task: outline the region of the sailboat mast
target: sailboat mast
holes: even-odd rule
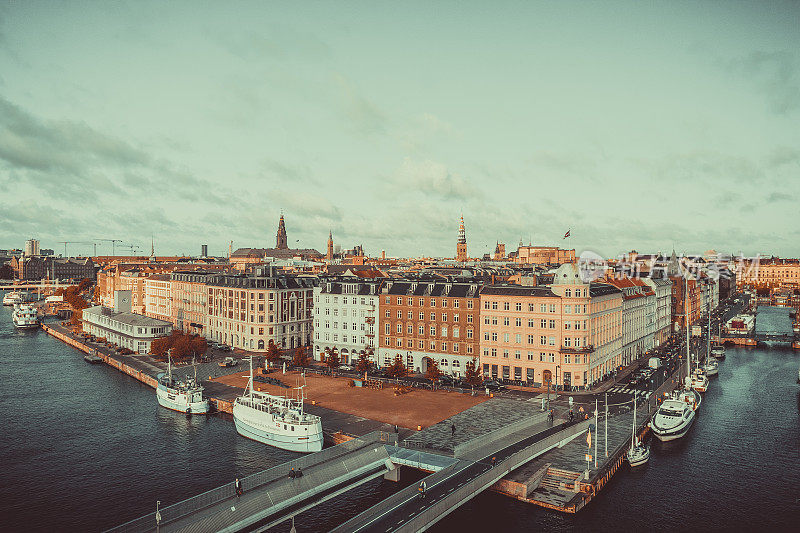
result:
[[[168,351],[168,377],[171,383],[172,379],[171,360],[171,351],[172,350]]]
[[[636,398],[635,395],[633,400],[634,406],[634,414],[633,419],[632,434],[631,447],[633,448],[635,445],[635,438],[636,416],[636,409],[637,407],[636,402]]]
[[[684,273],[684,316],[686,328],[686,350],[687,372],[687,378],[690,374],[690,355],[689,351],[690,337],[689,321],[688,304],[689,293],[688,292],[688,278],[686,273]]]
[[[252,399],[253,385],[253,371],[252,358],[252,354],[251,352],[249,359],[249,378],[247,387],[248,389],[248,394]]]

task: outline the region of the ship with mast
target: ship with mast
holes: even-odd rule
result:
[[[251,355],[249,379],[243,395],[236,398],[232,411],[236,430],[242,436],[282,449],[299,452],[316,452],[322,450],[323,440],[321,417],[304,412],[304,386],[295,387],[297,398],[288,398],[253,390],[253,367]]]
[[[210,406],[208,399],[204,398],[204,389],[197,380],[196,365],[194,367],[194,377],[187,377],[181,380],[174,378],[172,374],[171,355],[168,354],[168,369],[166,374],[159,374],[156,392],[157,400],[160,405],[173,410],[188,414],[205,414],[209,412]]]

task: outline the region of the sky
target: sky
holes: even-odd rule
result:
[[[69,255],[92,253],[91,240],[116,238],[148,254],[152,237],[157,254],[198,254],[203,243],[217,256],[239,247],[273,247],[280,212],[284,212],[290,247],[325,249],[329,230],[344,249],[361,243],[369,255],[454,257],[460,214],[464,214],[470,256],[493,252],[497,240],[512,252],[518,244],[555,245],[612,257],[627,251],[700,252],[707,250],[800,257],[800,3],[794,2],[285,2],[76,2],[5,2],[0,5],[0,248],[21,248],[28,237],[61,254],[66,240]],[[98,241],[97,254],[110,253],[110,243]]]

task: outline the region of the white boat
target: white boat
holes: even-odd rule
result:
[[[670,397],[688,404],[692,410],[697,411],[702,401],[702,397],[700,393],[692,389],[681,389],[683,390],[674,391]]]
[[[696,391],[702,393],[706,392],[708,388],[709,381],[704,371],[699,368],[694,371],[691,377],[691,388]]]
[[[39,324],[38,312],[33,306],[24,304],[16,304],[12,313],[13,322],[16,328],[23,329],[28,329],[37,328]]]
[[[725,357],[725,348],[722,346],[714,346],[711,350],[711,356],[717,359],[724,359]]]
[[[243,395],[236,398],[233,408],[233,416],[236,429],[240,435],[278,448],[299,452],[315,452],[322,450],[323,440],[321,417],[304,412],[303,398],[303,387],[296,387],[298,398],[287,398],[253,390],[252,355],[250,361],[250,377]]]
[[[22,294],[16,291],[8,293],[4,296],[3,301],[3,305],[9,306],[21,303],[23,302]]]
[[[664,401],[659,407],[650,424],[651,430],[656,437],[663,442],[679,439],[687,433],[695,420],[696,414],[695,410],[686,402],[678,399],[670,398]]]
[[[187,414],[205,414],[209,412],[209,401],[204,398],[203,392],[204,388],[198,383],[196,375],[196,366],[194,378],[188,377],[180,382],[173,378],[171,368],[171,358],[168,354],[168,372],[164,374],[159,374],[156,392],[158,403],[167,408]]]
[[[705,373],[709,378],[718,374],[718,370],[719,364],[714,360],[709,358],[702,367],[702,368]]]
[[[637,441],[635,437],[636,423],[636,401],[635,397],[633,401],[634,405],[633,425],[632,432],[631,445],[626,454],[626,457],[631,467],[641,466],[649,461],[650,451],[649,447]]]

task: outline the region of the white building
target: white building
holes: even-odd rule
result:
[[[382,280],[368,279],[353,277],[342,277],[338,278],[321,279],[320,284],[314,288],[314,360],[323,361],[326,348],[336,348],[342,364],[355,364],[360,351],[376,347],[375,337]]]
[[[38,240],[34,239],[30,239],[25,242],[24,255],[25,257],[40,256],[40,245]]]
[[[84,309],[82,315],[83,331],[99,337],[104,337],[110,342],[129,349],[137,353],[144,354],[149,352],[151,343],[154,339],[171,334],[172,324],[166,321],[140,315],[131,312],[131,291],[116,291],[114,295],[114,308],[96,306]]]
[[[160,274],[155,274],[144,279],[144,315],[166,321],[172,322],[172,296],[170,279],[170,275]]]
[[[672,282],[668,279],[641,278],[655,293],[656,299],[655,328],[655,344],[660,345],[666,342],[671,334],[672,292]]]
[[[656,318],[657,310],[657,299],[655,291],[647,284],[639,278],[615,277],[607,278],[604,282],[612,285],[623,291],[622,353],[621,365],[625,366],[655,347]]]

